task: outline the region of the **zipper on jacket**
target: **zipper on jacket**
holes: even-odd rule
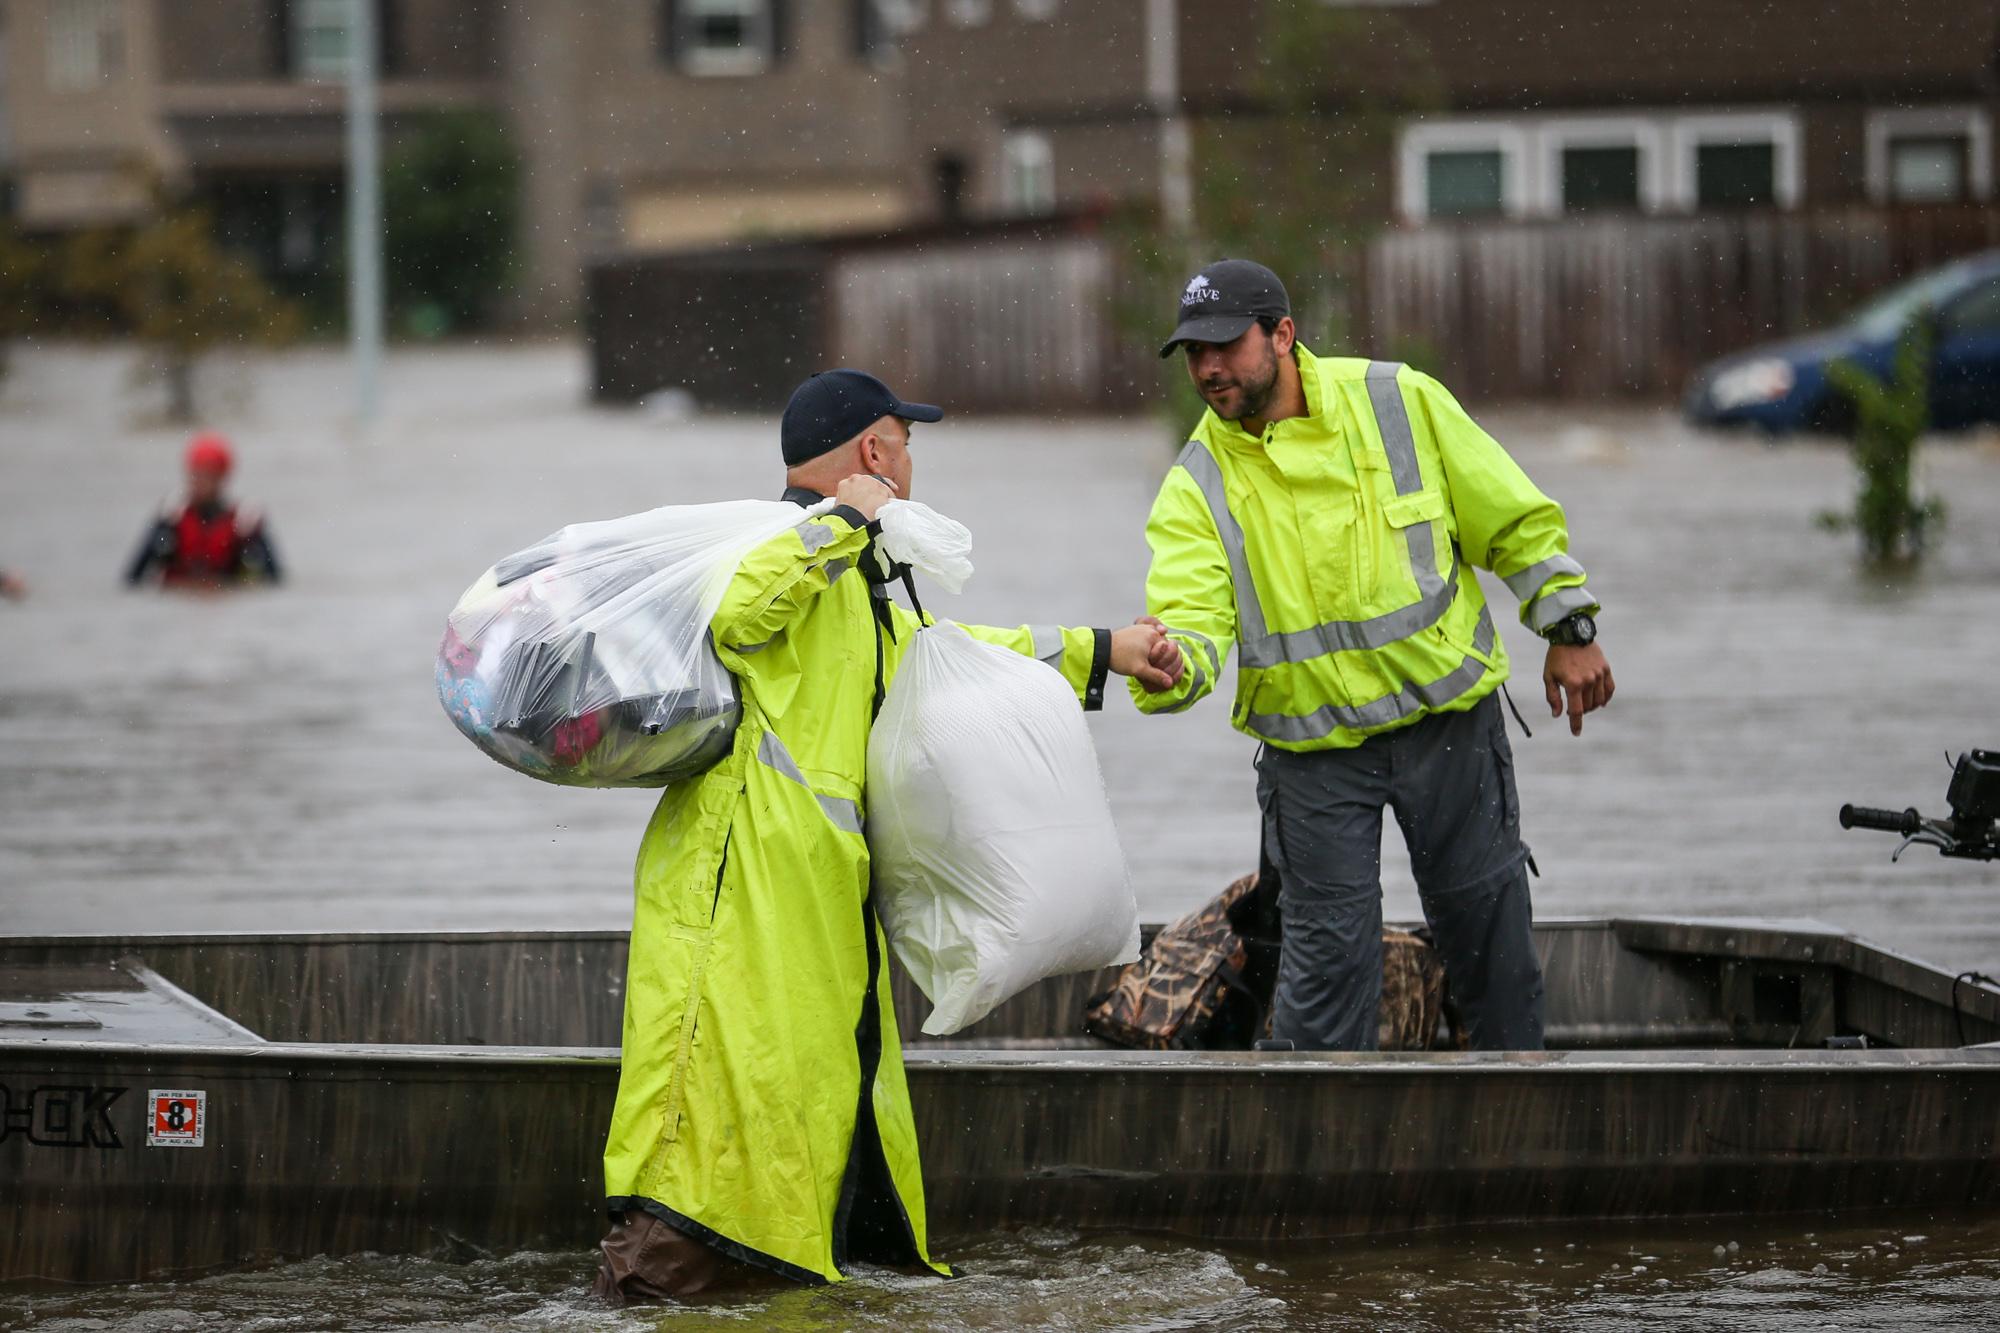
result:
[[[716,876],[714,893],[711,906],[711,925],[713,923],[719,907],[719,898],[722,887],[733,832],[733,828],[725,832],[725,841]]]

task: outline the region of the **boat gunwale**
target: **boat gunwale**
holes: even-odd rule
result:
[[[1171,1051],[1136,1050],[1014,1051],[942,1046],[905,1047],[904,1064],[913,1070],[949,1073],[1092,1073],[1145,1076],[1204,1071],[1290,1075],[1321,1073],[1444,1075],[1469,1069],[1516,1076],[1618,1072],[1715,1073],[1739,1069],[1767,1073],[1826,1073],[1868,1069],[1919,1068],[1930,1071],[2000,1069],[2000,1045],[1957,1048],[1878,1048],[1848,1051],[1711,1048],[1521,1052],[1429,1051],[1365,1052],[1304,1052],[1209,1050]],[[336,1066],[372,1065],[511,1068],[562,1065],[616,1069],[620,1063],[619,1047],[583,1047],[267,1042],[256,1045],[168,1045],[0,1038],[0,1063],[21,1054],[103,1063],[197,1061],[263,1066],[287,1063]]]
[[[1638,915],[1602,917],[1553,917],[1536,920],[1535,931],[1608,933],[1620,947],[1641,955],[1717,959],[1821,968],[1845,974],[1992,1025],[2000,1025],[2000,986],[1951,972],[1812,918]],[[541,930],[493,931],[225,932],[136,935],[118,933],[0,936],[0,968],[11,952],[82,953],[112,961],[144,963],[147,949],[239,949],[261,945],[297,949],[410,945],[455,947],[503,944],[618,944],[630,939],[627,930]],[[371,1050],[391,1050],[405,1046],[424,1051],[467,1050],[474,1053],[506,1050],[568,1052],[601,1048],[402,1043],[273,1043],[267,1045],[302,1047],[353,1046]],[[968,1051],[945,1042],[911,1040],[905,1051]],[[1692,1044],[1659,1047],[1661,1052],[1740,1049]],[[1893,1047],[1889,1050],[1968,1050],[1974,1045]],[[1458,1055],[1454,1052],[1391,1053],[1398,1058]],[[241,1027],[232,1016],[213,1010],[226,1024]],[[1622,1048],[1593,1046],[1589,1048],[1605,1055]],[[0,1050],[17,1039],[0,1037]],[[1110,1050],[1068,1054],[1110,1055]]]
[[[0,934],[0,953],[16,948],[104,947],[125,942],[180,947],[214,944],[235,946],[258,943],[288,944],[485,943],[567,941],[616,941],[629,939],[630,929],[527,929],[499,931],[445,928],[434,930],[366,930],[327,932],[271,930],[186,932],[142,934],[79,931],[56,934]],[[1784,928],[1798,932],[1854,939],[1828,924],[1802,919],[1755,918],[1685,918],[1650,916],[1567,916],[1535,918],[1534,930],[1613,930],[1624,922],[1697,926],[1735,925],[1745,929]],[[1423,925],[1422,921],[1384,922],[1387,927],[1413,929]],[[1144,922],[1142,932],[1162,929],[1166,922]]]

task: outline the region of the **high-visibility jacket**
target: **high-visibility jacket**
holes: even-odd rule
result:
[[[717,653],[742,686],[741,717],[731,753],[698,779],[666,789],[639,848],[619,1084],[604,1162],[611,1211],[646,1210],[732,1256],[806,1282],[838,1281],[850,1259],[930,1263],[918,1148],[893,1015],[885,939],[871,906],[864,772],[878,677],[887,685],[920,624],[855,565],[876,558],[860,514],[841,507],[765,543],[742,561],[710,626]],[[1042,659],[1061,672],[1088,706],[1101,701],[1110,637],[1101,629],[966,628],[977,637]]]
[[[1508,663],[1472,566],[1492,570],[1520,600],[1522,621],[1539,633],[1577,610],[1596,610],[1582,566],[1570,556],[1564,514],[1434,378],[1397,364],[1315,356],[1300,345],[1296,355],[1308,414],[1272,423],[1258,437],[1207,412],[1159,490],[1146,530],[1153,558],[1147,582],[1148,608],[1183,650],[1184,673],[1173,689],[1159,694],[1131,691],[1142,712],[1172,712],[1186,708],[1212,690],[1233,643],[1239,671],[1232,717],[1235,727],[1276,747],[1297,751],[1348,747],[1434,712],[1468,709],[1501,685]]]

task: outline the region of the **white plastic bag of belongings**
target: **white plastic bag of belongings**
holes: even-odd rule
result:
[[[959,593],[974,571],[971,556],[972,535],[965,526],[917,501],[892,500],[882,506],[876,515],[881,527],[878,546],[893,561],[913,566],[936,580],[951,593]]]
[[[870,737],[867,834],[880,913],[894,950],[935,1007],[921,1029],[932,1036],[955,1033],[1044,977],[1133,961],[1139,953],[1138,912],[1084,717],[1067,682],[1047,665],[974,639],[948,620],[922,630],[908,648]]]
[[[483,751],[509,768],[548,782],[591,787],[660,786],[698,774],[727,753],[737,724],[740,700],[733,678],[715,654],[708,629],[738,562],[757,545],[813,519],[832,502],[808,509],[775,500],[664,507],[612,520],[572,525],[498,563],[466,591],[449,617],[435,668],[440,701],[456,726]]]

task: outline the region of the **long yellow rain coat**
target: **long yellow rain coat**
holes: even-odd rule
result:
[[[731,753],[698,779],[666,789],[638,852],[620,1084],[604,1160],[610,1211],[645,1210],[734,1257],[806,1282],[839,1281],[849,1260],[930,1263],[926,1219],[918,1149],[891,1000],[886,942],[869,900],[870,856],[863,836],[867,744],[875,707],[920,624],[865,575],[876,559],[861,515],[843,506],[763,544],[743,560],[710,627],[717,652],[742,687],[741,719]],[[1087,708],[1101,703],[1110,639],[1105,630],[965,627],[975,636],[1047,661],[1073,685]],[[785,498],[806,505],[821,497],[793,489]]]

